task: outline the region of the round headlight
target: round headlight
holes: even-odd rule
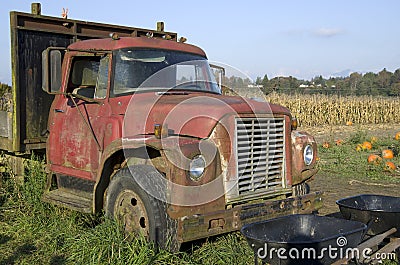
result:
[[[312,163],[314,157],[314,153],[313,148],[311,145],[307,145],[304,149],[304,151],[303,156],[305,165],[308,166]]]
[[[203,174],[206,166],[206,162],[203,156],[201,155],[197,155],[192,159],[190,163],[189,172],[190,178],[194,181],[199,181]]]

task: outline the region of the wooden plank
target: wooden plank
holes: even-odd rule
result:
[[[9,127],[8,112],[4,111],[0,111],[0,136],[3,137],[9,137],[8,132],[9,134]]]
[[[101,23],[77,20],[67,19],[59,17],[44,16],[42,15],[39,16],[27,13],[17,12],[12,12],[17,18],[15,26],[21,30],[44,31],[60,34],[80,36],[84,37],[87,36],[101,38],[108,37],[110,33],[115,32],[122,36],[143,36],[150,32],[156,37],[161,37],[164,35],[170,35],[172,41],[177,41],[177,33],[141,28]]]
[[[378,264],[382,263],[382,260],[379,258],[384,257],[381,255],[386,255],[393,252],[398,248],[400,247],[400,238],[395,238],[395,239],[390,242],[390,243],[386,245],[376,252],[375,252],[371,258],[371,264]],[[398,258],[400,258],[399,256]]]
[[[393,234],[397,232],[397,228],[391,228],[391,229],[381,234],[377,235],[376,235],[360,244],[357,248],[358,249],[358,253],[362,253],[365,249],[374,247],[380,244],[384,239]],[[342,259],[341,259],[331,264],[332,265],[340,265],[347,264],[349,263],[347,262],[356,257],[347,257]],[[366,259],[364,257],[360,257],[360,258],[359,262],[363,263]]]
[[[376,246],[379,244],[387,237],[397,232],[397,229],[395,228],[391,228],[391,229],[381,234],[374,236],[366,241],[359,245],[358,248],[362,250],[368,248],[373,248],[371,247]]]

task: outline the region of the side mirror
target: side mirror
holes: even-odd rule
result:
[[[61,88],[62,74],[61,68],[62,62],[62,55],[61,51],[65,50],[65,48],[50,47],[42,52],[42,89],[49,94],[58,94]]]

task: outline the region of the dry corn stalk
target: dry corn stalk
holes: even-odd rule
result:
[[[357,96],[330,96],[318,94],[314,95],[307,95],[299,94],[291,95],[272,93],[265,97],[269,102],[282,105],[288,108],[299,121],[301,125],[313,126],[326,124],[333,125],[342,125],[349,121],[353,123],[364,124],[395,123],[400,122],[400,99],[396,97]]]

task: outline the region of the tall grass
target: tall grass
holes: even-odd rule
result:
[[[299,94],[291,95],[272,93],[265,96],[269,102],[282,105],[288,108],[299,121],[301,125],[311,126],[324,125],[342,125],[349,121],[353,123],[361,124],[400,123],[400,99],[391,97],[361,96],[348,96],[344,97],[333,95],[320,95],[322,94],[307,95]]]
[[[139,238],[132,241],[128,240],[114,221],[101,217],[78,213],[50,205],[41,201],[46,175],[43,170],[43,163],[34,159],[27,163],[24,185],[20,186],[15,182],[11,172],[2,174],[3,182],[0,188],[0,265],[17,264],[55,264],[59,265],[68,264],[115,264],[119,265],[130,264],[253,264],[253,254],[243,237],[238,232],[219,237],[202,245],[194,245],[191,250],[185,252],[173,253],[163,250],[156,251],[153,245]]]
[[[137,238],[132,241],[127,239],[122,231],[114,221],[102,217],[78,213],[50,205],[41,201],[42,192],[45,184],[46,176],[43,170],[43,163],[34,159],[27,162],[27,169],[22,187],[15,182],[11,172],[1,173],[4,181],[0,187],[0,265],[19,264],[49,264],[53,265],[80,264],[84,265],[111,264],[119,265],[132,264],[157,264],[162,265],[177,264],[254,264],[253,253],[240,233],[232,233],[209,240],[201,244],[194,245],[185,252],[171,253],[162,249],[157,251],[152,244],[148,243],[141,238]],[[358,153],[354,151],[354,144],[367,136],[363,136],[359,139],[354,138],[356,142],[348,141],[348,144],[327,150],[321,151],[321,169],[326,173],[339,171],[343,174],[355,174],[361,171],[356,166],[366,159],[366,153]],[[374,173],[366,177],[374,177]],[[353,158],[358,163],[353,163]],[[385,264],[397,264],[393,262]]]

